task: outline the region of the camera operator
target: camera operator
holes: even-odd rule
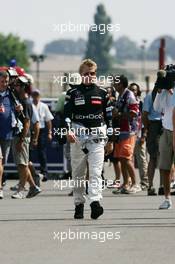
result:
[[[15,129],[17,124],[17,119],[16,121],[15,113],[16,111],[20,112],[22,109],[21,105],[17,102],[15,103],[13,99],[11,91],[9,88],[9,73],[6,71],[0,71],[0,199],[4,198],[3,197],[2,182],[2,178],[4,165],[7,161],[10,150],[12,140],[14,136]]]
[[[17,134],[13,140],[12,146],[14,162],[16,163],[20,179],[19,187],[17,191],[17,192],[12,195],[12,198],[16,199],[20,199],[25,198],[23,192],[25,185],[26,182],[28,181],[30,185],[30,188],[26,198],[31,198],[35,196],[41,192],[40,188],[36,186],[32,177],[29,167],[29,153],[30,135],[31,137],[30,130],[30,121],[32,118],[33,111],[32,104],[29,98],[29,91],[28,80],[23,76],[22,76],[18,78],[15,88],[16,94],[16,95],[20,101],[23,107],[23,113],[18,114],[18,121],[21,125],[21,129],[19,126],[19,130]]]
[[[111,117],[111,123],[108,119],[110,115],[107,108],[107,93],[105,89],[98,87],[95,83],[97,66],[95,62],[89,59],[85,59],[80,66],[79,71],[82,78],[82,83],[79,85],[72,85],[72,88],[67,92],[66,96],[64,112],[65,119],[67,123],[67,128],[70,128],[70,120],[72,123],[72,127],[75,131],[69,131],[67,135],[67,140],[71,143],[71,154],[72,176],[75,183],[74,192],[73,190],[74,196],[75,210],[74,219],[81,219],[84,217],[85,189],[85,184],[82,183],[85,179],[87,167],[87,162],[88,160],[89,174],[89,186],[88,190],[91,209],[91,218],[96,219],[103,214],[103,208],[99,202],[102,198],[102,179],[101,175],[104,161],[104,150],[105,144],[107,153],[112,152],[113,146],[112,142],[108,142],[106,145],[106,127],[105,122],[112,126],[112,114]],[[96,135],[91,131],[97,131]],[[87,131],[87,134],[82,131]]]
[[[173,70],[168,65],[164,71],[159,71],[157,80],[155,85],[158,89],[158,92],[155,98],[154,105],[154,109],[163,115],[162,123],[163,127],[163,133],[160,138],[159,148],[160,154],[160,162],[159,166],[161,173],[163,177],[165,198],[164,202],[160,205],[159,209],[168,209],[172,207],[172,203],[170,195],[171,170],[173,163],[174,152],[173,149],[173,126],[172,117],[173,109],[175,105],[175,101],[174,99],[175,93],[173,77]]]
[[[39,117],[37,112],[33,104],[32,105],[33,111],[32,115],[30,131],[31,130],[30,148],[29,155],[30,160],[29,163],[29,168],[30,170],[34,181],[37,186],[40,187],[40,174],[36,171],[34,166],[31,160],[31,157],[34,147],[35,149],[38,143],[38,138],[40,129],[39,122]],[[18,183],[14,186],[10,187],[10,190],[15,191],[17,191],[19,187],[19,183]],[[27,191],[27,189],[28,188],[24,187],[24,190]]]

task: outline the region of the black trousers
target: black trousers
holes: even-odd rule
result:
[[[40,131],[38,139],[37,152],[38,156],[38,160],[40,164],[40,169],[41,173],[45,175],[46,177],[47,175],[48,170],[47,167],[47,133],[45,129],[40,129]]]

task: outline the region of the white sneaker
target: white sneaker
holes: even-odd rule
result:
[[[141,186],[137,184],[133,185],[132,188],[134,188],[136,193],[139,192],[143,191],[142,190]]]
[[[0,189],[0,199],[3,199],[4,195],[3,197],[3,191],[4,190]]]
[[[130,193],[136,193],[142,191],[141,187],[137,184],[134,185],[133,184],[129,190]]]
[[[25,196],[22,191],[18,191],[12,195],[11,198],[16,199],[24,199],[25,197]]]
[[[136,188],[135,190],[134,186],[131,187],[127,189],[128,194],[135,194],[136,192]]]
[[[160,205],[159,209],[171,209],[172,205],[172,203],[171,199],[165,199],[163,203]]]

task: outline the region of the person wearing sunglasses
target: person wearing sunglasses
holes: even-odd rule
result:
[[[68,90],[65,100],[64,113],[64,118],[65,118],[68,130],[67,135],[67,139],[71,144],[71,157],[72,175],[74,183],[74,187],[73,191],[74,197],[75,210],[74,219],[80,219],[84,218],[85,189],[86,184],[84,184],[87,168],[87,164],[88,162],[89,175],[88,186],[88,193],[91,210],[91,218],[96,219],[103,214],[103,208],[100,204],[100,200],[102,199],[102,179],[101,175],[103,167],[105,150],[108,155],[113,149],[113,143],[109,141],[107,143],[107,127],[112,127],[112,113],[107,104],[108,97],[107,96],[107,91],[96,84],[97,80],[96,74],[97,68],[97,64],[90,59],[85,59],[81,64],[79,68],[79,72],[81,76],[81,84],[77,85],[71,85],[71,89]]]

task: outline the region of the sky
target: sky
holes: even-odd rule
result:
[[[123,35],[126,35],[137,42],[140,46],[143,39],[147,40],[148,44],[157,37],[167,34],[175,37],[175,31],[173,25],[175,6],[175,1],[173,0],[164,1],[156,0],[97,0],[73,0],[19,0],[0,0],[0,32],[5,34],[12,33],[16,34],[23,39],[33,40],[35,43],[34,51],[38,53],[43,51],[44,45],[53,40],[65,38],[77,39],[80,37],[87,39],[88,34],[87,31],[77,32],[65,32],[61,34],[58,30],[58,25],[64,24],[68,25],[70,23],[77,25],[82,24],[92,24],[94,15],[96,10],[96,6],[100,3],[104,4],[108,15],[111,17],[113,24],[120,24],[120,31],[113,32],[114,39],[116,39]]]

